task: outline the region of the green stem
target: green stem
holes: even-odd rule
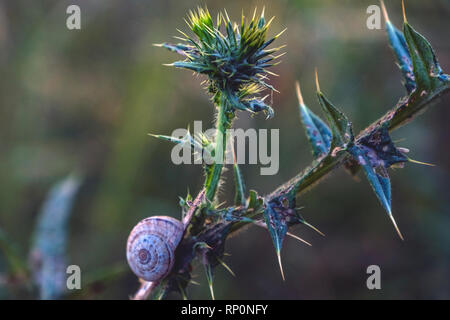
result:
[[[214,155],[214,161],[208,170],[205,182],[206,196],[207,199],[212,202],[216,195],[218,187],[220,181],[225,160],[227,140],[227,131],[231,126],[231,122],[233,114],[227,110],[227,103],[222,93],[217,99],[216,97],[218,111],[217,115],[215,144]]]
[[[393,131],[406,124],[432,104],[441,96],[450,90],[450,86],[448,84],[422,98],[413,94],[406,102],[395,108],[369,126],[358,135],[357,139],[381,126],[384,122],[389,121],[389,130]],[[296,195],[298,195],[309,189],[329,173],[351,157],[345,153],[339,153],[334,157],[329,155],[319,163],[312,166],[308,169],[295,177],[289,182],[277,189],[278,192],[285,190],[293,185]]]

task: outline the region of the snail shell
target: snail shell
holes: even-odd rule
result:
[[[174,262],[174,253],[176,248],[183,237],[184,229],[183,223],[174,218],[166,216],[152,216],[141,221],[135,226],[128,237],[127,246],[127,258],[129,265],[132,270],[138,277],[147,281],[158,281],[165,277],[170,271]]]

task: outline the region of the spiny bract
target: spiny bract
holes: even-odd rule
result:
[[[247,24],[243,15],[240,27],[235,23],[231,22],[226,11],[218,14],[216,24],[214,24],[208,9],[198,8],[197,12],[190,12],[187,23],[190,28],[195,35],[196,40],[181,32],[185,38],[175,37],[186,43],[180,44],[172,44],[164,43],[159,45],[186,57],[185,60],[172,63],[171,66],[188,69],[208,77],[208,91],[213,94],[215,100],[222,96],[230,108],[254,112],[265,111],[269,116],[273,116],[273,110],[258,95],[265,89],[276,90],[266,82],[267,74],[274,74],[266,69],[276,64],[274,61],[280,56],[272,55],[281,48],[266,49],[282,32],[266,41],[267,31],[273,18],[266,23],[263,10],[260,17],[256,19],[256,9],[251,21]],[[226,34],[221,33],[221,28],[225,30]]]

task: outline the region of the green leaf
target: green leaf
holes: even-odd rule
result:
[[[313,154],[316,158],[328,153],[330,148],[332,137],[331,131],[327,125],[304,104],[300,89],[298,82],[296,87],[299,103],[299,107],[301,119],[306,131],[306,134],[311,145],[313,150]]]
[[[336,147],[345,148],[348,143],[352,142],[354,138],[352,130],[351,123],[345,115],[345,114],[340,111],[319,91],[317,93],[319,101],[322,107],[327,119],[331,129],[332,134],[331,149],[333,149]]]
[[[432,90],[442,85],[443,83],[448,82],[448,75],[444,74],[438,62],[434,52],[430,44],[427,40],[405,21],[403,27],[403,31],[410,53],[413,65],[413,69],[418,89],[420,95],[424,91]]]
[[[386,30],[390,47],[392,48],[398,64],[403,76],[403,82],[406,89],[408,93],[411,93],[416,87],[415,79],[413,71],[413,67],[407,43],[401,31],[396,28],[390,21],[383,1],[381,1],[381,5],[382,9],[386,22]]]
[[[249,195],[247,207],[252,209],[257,210],[263,206],[263,199],[257,195],[259,194],[254,190],[250,190],[249,193]]]
[[[273,242],[277,255],[281,273],[283,280],[285,279],[283,270],[281,262],[281,256],[280,251],[281,253],[282,244],[287,232],[288,227],[286,221],[282,218],[281,214],[274,210],[270,204],[266,202],[265,204],[265,208],[263,216]]]
[[[364,150],[359,147],[355,145],[348,149],[348,151],[362,167],[370,184],[381,204],[388,214],[399,236],[403,241],[403,236],[398,228],[394,218],[393,217],[391,207],[391,190],[390,181],[384,169],[384,176],[377,173],[374,167],[372,166],[371,161]]]
[[[386,21],[386,29],[388,36],[389,43],[391,47],[394,52],[398,65],[402,73],[403,77],[403,82],[406,89],[409,94],[416,88],[416,84],[413,70],[413,66],[411,58],[406,41],[402,33],[398,29],[394,27],[390,21]]]

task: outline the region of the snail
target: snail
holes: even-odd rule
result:
[[[186,227],[189,223],[196,209],[202,202],[204,198],[204,192],[203,190],[191,204],[189,209],[182,221],[176,219],[168,216],[154,216],[146,218],[139,222],[132,230],[128,238],[126,252],[128,263],[131,269],[139,278],[149,282],[157,283],[169,274],[173,266],[175,259],[175,251],[183,237]]]
[[[152,216],[154,217],[145,218],[134,227],[129,236],[127,244],[127,258],[129,265],[132,270],[138,277],[147,281],[156,281],[165,277],[170,271],[173,265],[175,258],[175,250],[182,238],[184,231],[184,226],[182,222],[174,218],[166,216]]]

